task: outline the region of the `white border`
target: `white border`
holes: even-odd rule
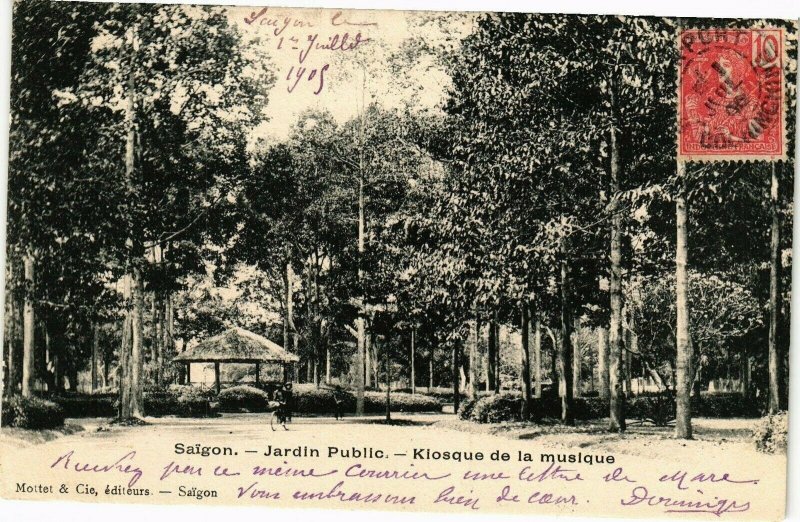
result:
[[[729,0],[675,0],[660,2],[636,0],[606,0],[602,2],[586,0],[529,1],[499,0],[279,0],[275,2],[227,0],[195,0],[191,3],[246,5],[269,3],[276,5],[298,7],[327,7],[383,9],[556,12],[565,13],[656,15],[663,16],[747,18],[800,18],[800,0],[737,1]],[[228,520],[259,520],[333,522],[406,522],[461,521],[461,514],[415,514],[398,512],[340,511],[327,511],[311,509],[269,509],[253,507],[239,508],[232,507],[87,504],[68,502],[35,503],[0,499],[2,519],[22,522],[48,520],[66,520],[132,522],[167,520],[190,520],[194,522]],[[5,262],[6,182],[7,178],[11,16],[11,0],[5,0],[0,3],[0,129],[0,252],[0,268]],[[800,498],[791,493],[800,491],[800,449],[798,414],[790,415],[790,436],[788,502],[787,520],[800,520]],[[796,341],[800,332],[800,293],[797,289],[800,276],[800,260],[793,263],[793,281],[795,289],[792,304],[795,318],[792,322],[790,403],[800,409],[800,350]],[[519,516],[490,513],[472,519],[508,522],[525,520]],[[597,518],[554,517],[535,516],[537,522],[597,521]],[[795,216],[800,210],[800,171],[796,162],[795,181]],[[795,221],[793,244],[800,246],[800,216]],[[800,157],[800,140],[796,140],[795,158]],[[2,293],[4,271],[0,269],[0,297]]]

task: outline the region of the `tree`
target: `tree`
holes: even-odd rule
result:
[[[124,419],[142,415],[141,397],[144,332],[144,292],[153,288],[150,261],[162,258],[151,253],[156,249],[169,250],[173,261],[187,257],[179,251],[188,246],[196,252],[204,231],[197,225],[212,216],[228,191],[230,180],[245,171],[246,131],[261,120],[260,108],[266,100],[262,90],[271,83],[271,74],[241,51],[241,40],[221,9],[184,6],[111,6],[94,31],[78,81],[58,91],[59,105],[82,114],[81,126],[94,130],[107,147],[81,149],[81,160],[99,174],[92,182],[108,185],[103,195],[115,204],[102,206],[110,213],[98,222],[108,228],[104,247],[112,261],[107,265],[121,275],[126,300],[122,360],[121,415]],[[240,103],[246,97],[253,101],[247,108]],[[193,270],[198,264],[190,262],[182,268]]]
[[[770,209],[772,221],[771,228],[769,294],[769,337],[768,341],[769,375],[769,400],[768,409],[770,413],[775,413],[780,410],[782,405],[781,378],[781,359],[778,346],[778,326],[780,319],[781,308],[780,297],[780,270],[781,266],[780,249],[779,180],[776,166],[774,163],[771,167]]]

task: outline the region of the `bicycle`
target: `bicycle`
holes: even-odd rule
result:
[[[289,430],[286,425],[287,421],[287,415],[286,408],[285,404],[281,403],[272,413],[270,417],[270,426],[272,431],[276,431],[276,425],[281,425],[285,430]]]

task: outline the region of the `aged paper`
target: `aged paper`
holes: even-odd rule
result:
[[[0,497],[33,501],[213,505],[421,512],[657,518],[781,520],[787,497],[788,379],[798,26],[793,20],[319,9],[21,1],[14,2],[5,284]]]

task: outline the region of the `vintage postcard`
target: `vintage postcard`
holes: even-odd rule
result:
[[[180,504],[451,513],[753,520],[781,520],[786,508],[793,201],[796,145],[798,26],[794,20],[299,8],[17,0],[13,4],[4,290],[0,497],[17,500],[144,504]]]

